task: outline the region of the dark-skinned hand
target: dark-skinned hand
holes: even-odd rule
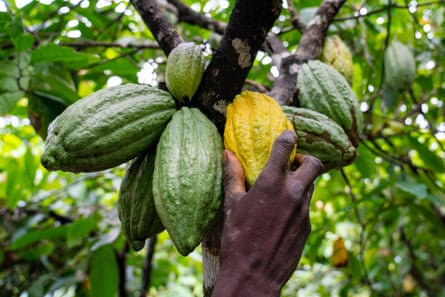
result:
[[[281,289],[290,277],[299,262],[305,243],[310,232],[309,210],[311,197],[314,189],[313,182],[322,173],[323,167],[318,158],[297,154],[296,161],[298,168],[294,171],[289,170],[288,165],[291,152],[297,140],[296,134],[291,131],[285,131],[279,136],[274,144],[268,163],[250,190],[246,193],[244,172],[242,166],[234,154],[226,150],[223,155],[224,165],[224,186],[225,190],[224,221],[221,241],[220,262],[220,268],[213,291],[212,297],[220,297],[237,296],[246,297],[279,296]]]

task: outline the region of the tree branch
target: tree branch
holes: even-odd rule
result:
[[[176,7],[178,18],[179,21],[199,26],[221,35],[223,35],[228,24],[206,17],[206,16],[196,12],[179,0],[168,0],[169,3]],[[283,58],[289,55],[289,52],[282,42],[275,34],[269,33],[264,43],[262,44],[261,49],[266,52],[271,56],[273,65],[279,66]],[[255,87],[262,92],[267,92],[264,87],[257,85]],[[295,11],[293,18],[294,19],[298,19],[298,15]],[[305,26],[301,21],[300,24],[300,29]],[[293,23],[297,21],[293,20]]]
[[[127,255],[129,250],[129,246],[128,241],[125,241],[124,247],[123,247],[122,251],[119,252],[115,251],[116,258],[117,262],[119,275],[118,296],[121,297],[125,297],[127,296],[126,283],[126,265]]]
[[[288,9],[290,14],[292,18],[292,24],[298,31],[303,32],[305,31],[306,25],[301,19],[292,0],[287,0]]]
[[[151,279],[152,263],[153,258],[155,249],[155,247],[157,240],[157,235],[153,235],[155,236],[151,237],[147,240],[148,242],[147,252],[144,264],[143,271],[143,277],[141,286],[140,291],[140,297],[144,297],[147,296],[146,292],[148,291],[147,290],[150,286]]]
[[[297,93],[297,87],[296,83],[299,69],[300,69],[301,65],[310,60],[317,59],[329,26],[333,21],[340,8],[344,4],[345,0],[325,0],[318,9],[312,20],[308,23],[302,36],[295,54],[289,56],[285,58],[280,66],[280,74],[275,82],[269,95],[279,102],[279,104],[296,105],[296,100],[293,100]]]
[[[61,42],[60,45],[63,46],[74,47],[79,50],[86,48],[95,47],[103,47],[107,48],[111,47],[116,48],[120,48],[143,49],[159,49],[159,43],[147,42],[140,42],[142,43],[134,42],[110,42],[91,40],[79,40],[81,41],[65,42]]]
[[[142,18],[144,22],[148,27],[166,55],[168,55],[172,49],[176,47],[179,43],[184,42],[182,38],[177,32],[174,27],[170,24],[166,17],[162,12],[158,5],[156,0],[131,0],[132,5],[134,6]]]
[[[226,104],[232,101],[235,95],[240,92],[258,51],[265,40],[268,33],[281,11],[281,1],[277,0],[270,1],[238,0],[233,10],[224,35],[218,47],[214,52],[211,62],[207,68],[200,86],[195,97],[195,102],[200,102],[201,106],[199,106],[215,123],[221,132],[223,129],[225,120],[224,113]]]
[[[226,24],[212,19],[205,16],[193,10],[188,6],[183,3],[182,1],[178,0],[168,0],[168,2],[175,6],[177,10],[178,20],[180,22],[185,22],[191,24],[197,25],[219,34],[224,34],[226,28]]]
[[[410,241],[407,237],[405,231],[406,230],[402,227],[400,228],[401,240],[405,245],[406,246],[411,263],[410,268],[410,272],[411,274],[419,285],[424,291],[426,291],[428,296],[434,296],[434,291],[432,288],[430,283],[426,280],[422,270],[417,264],[417,257],[413,247]]]

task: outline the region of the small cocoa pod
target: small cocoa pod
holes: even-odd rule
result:
[[[362,127],[362,115],[358,101],[346,79],[336,70],[331,66],[318,60],[311,60],[303,64],[298,75],[297,87],[299,91],[298,98],[299,106],[305,108],[311,109],[326,115],[333,120],[343,128],[354,146],[358,146]]]
[[[185,42],[180,44],[171,51],[167,59],[167,61],[165,77],[167,88],[176,99],[183,103],[190,102],[200,84],[205,68],[205,59],[201,47],[191,42]]]
[[[132,248],[137,251],[143,248],[146,239],[164,230],[162,223],[156,212],[153,198],[152,183],[156,150],[156,146],[153,146],[150,150],[136,157],[130,164],[121,183],[118,201],[118,213],[122,226],[122,230]]]
[[[338,124],[323,114],[309,109],[286,106],[282,107],[290,121],[293,123],[298,139],[298,149],[300,153],[310,155],[318,158],[323,163],[325,171],[345,166],[353,162],[356,155],[356,149],[352,144],[345,132]]]
[[[410,88],[414,81],[416,77],[416,69],[415,60],[413,55],[409,48],[404,44],[396,40],[394,40],[388,47],[385,52],[384,59],[385,75],[385,79],[386,83],[394,89],[400,91],[406,90]]]
[[[326,36],[320,56],[320,60],[330,65],[335,68],[338,72],[344,76],[350,85],[352,85],[354,68],[353,62],[352,55],[348,47],[338,35]]]

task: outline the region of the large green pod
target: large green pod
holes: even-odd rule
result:
[[[215,218],[222,204],[222,152],[223,148],[222,139],[213,123],[202,113],[198,109],[184,107],[175,113],[162,134],[157,147],[156,157],[153,181],[153,192],[156,209],[163,224],[173,241],[178,251],[183,255],[189,254],[201,241],[205,233]]]
[[[344,77],[336,70],[331,66],[318,60],[312,60],[302,65],[298,75],[297,85],[299,92],[298,99],[300,107],[311,109],[324,114],[336,122],[343,128],[353,144],[358,147],[360,135],[362,128],[362,116],[358,102],[350,86]]]
[[[158,140],[164,128],[176,110],[174,100],[168,92],[146,85],[126,84],[97,91],[67,107],[50,125],[43,153],[41,159],[43,166],[50,170],[62,170],[76,172],[88,172],[102,170],[110,168],[132,159],[147,149]]]
[[[118,214],[121,222],[122,230],[131,246],[136,251],[143,248],[146,239],[164,230],[162,223],[155,210],[152,188],[152,183],[156,150],[156,146],[152,146],[150,150],[138,156],[131,162],[121,183],[118,201]]]
[[[325,171],[345,166],[353,162],[356,155],[356,149],[352,144],[342,128],[335,122],[323,114],[309,109],[286,106],[283,106],[283,109],[289,119],[293,123],[298,139],[297,145],[299,153],[310,155],[318,158],[323,163]]]
[[[388,47],[385,52],[384,58],[385,74],[385,79],[386,83],[394,89],[401,91],[409,89],[413,83],[416,77],[416,69],[415,60],[414,56],[408,47],[395,39]]]

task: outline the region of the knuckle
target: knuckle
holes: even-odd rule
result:
[[[318,172],[323,172],[324,168],[324,166],[322,162],[317,158],[313,156],[310,156],[306,155],[305,157],[304,155],[304,160],[303,162],[310,166],[308,166],[308,167]]]
[[[276,143],[284,147],[287,147],[292,146],[296,143],[297,139],[296,133],[290,130],[286,130],[277,138]]]

